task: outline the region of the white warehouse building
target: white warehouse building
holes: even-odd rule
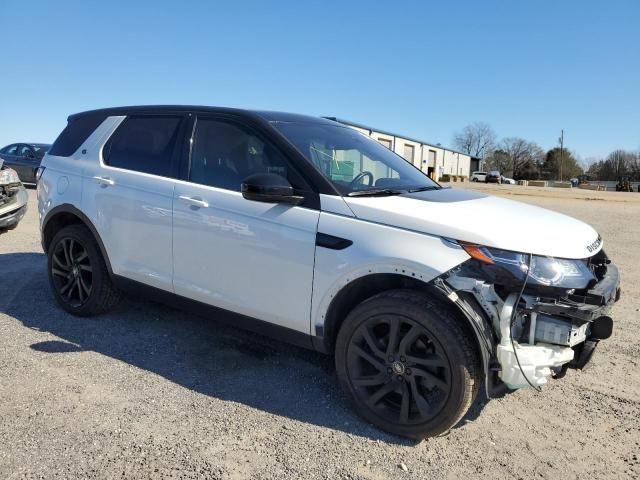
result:
[[[464,153],[416,139],[335,117],[324,117],[350,127],[376,140],[386,147],[390,149],[436,180],[441,179],[445,176],[469,179],[473,171],[479,170],[480,159],[476,158]]]

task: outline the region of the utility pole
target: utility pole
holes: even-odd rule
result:
[[[561,183],[563,179],[563,148],[564,132],[565,131],[561,130],[561,136],[559,140],[560,142],[560,164],[559,166],[560,178]]]

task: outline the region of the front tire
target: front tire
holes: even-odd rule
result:
[[[112,283],[104,259],[96,242],[90,231],[82,225],[70,225],[60,230],[54,237],[48,249],[48,272],[49,282],[54,296],[61,307],[70,313],[77,316],[90,316],[103,313],[111,309],[121,298],[121,294]]]
[[[336,368],[340,384],[348,395],[357,413],[370,423],[390,433],[415,439],[438,435],[447,431],[459,421],[471,406],[480,385],[481,376],[478,356],[472,340],[455,315],[422,292],[411,290],[392,290],[375,296],[361,303],[346,318],[338,334],[335,353]]]

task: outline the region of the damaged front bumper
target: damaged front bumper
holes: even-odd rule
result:
[[[619,270],[614,264],[609,263],[603,276],[594,287],[583,292],[569,294],[566,299],[555,302],[540,300],[533,306],[533,311],[540,315],[571,324],[569,343],[575,354],[571,361],[567,363],[560,375],[568,368],[584,369],[589,363],[599,341],[609,338],[613,330],[613,319],[608,315],[612,305],[620,299],[621,292]],[[572,337],[577,337],[573,342]]]
[[[620,297],[620,279],[618,270],[602,252],[598,257],[598,264],[593,266],[598,281],[588,289],[559,291],[557,289],[524,291],[521,297],[517,291],[502,288],[492,284],[487,279],[465,276],[476,269],[463,268],[455,269],[436,281],[435,286],[455,304],[472,324],[482,350],[485,367],[487,396],[493,397],[499,396],[505,392],[527,387],[540,388],[552,377],[561,378],[569,368],[583,369],[588,365],[599,342],[611,336],[614,322],[608,314],[612,306]]]
[[[0,185],[0,230],[9,229],[15,227],[26,214],[27,208],[28,195],[24,186],[20,184],[12,184],[8,185]]]

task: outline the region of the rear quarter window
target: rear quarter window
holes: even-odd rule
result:
[[[104,114],[97,114],[95,115],[84,115],[77,117],[72,117],[65,128],[58,137],[48,152],[51,155],[68,157],[75,153],[77,150],[101,123],[103,122],[106,117]]]
[[[172,165],[179,146],[178,138],[181,124],[184,119],[180,116],[129,116],[115,132],[103,149],[103,156],[105,164],[115,167],[162,176],[172,176]]]

